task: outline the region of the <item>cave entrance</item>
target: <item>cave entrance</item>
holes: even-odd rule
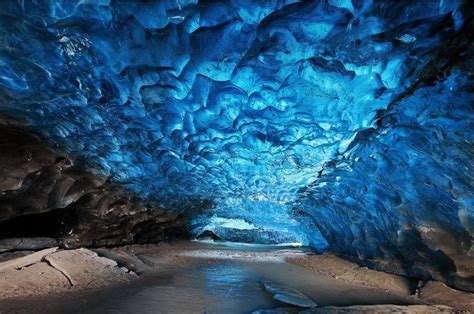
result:
[[[210,213],[195,217],[191,224],[192,234],[197,240],[205,240],[268,245],[291,246],[306,246],[315,241],[307,237],[308,232],[304,230],[303,226],[294,218],[291,212],[291,207],[283,202],[257,199],[228,199],[217,205]],[[320,247],[324,249],[326,242],[319,232],[312,232],[312,238],[315,233],[321,243]]]

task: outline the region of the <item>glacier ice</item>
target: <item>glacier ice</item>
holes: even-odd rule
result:
[[[175,0],[142,2],[114,1],[7,1],[0,6],[0,111],[25,119],[82,161],[108,175],[112,181],[177,210],[181,201],[198,198],[212,200],[214,207],[205,213],[197,213],[190,227],[195,235],[209,227],[223,231],[247,224],[276,241],[290,238],[322,250],[327,248],[367,258],[397,258],[409,266],[421,261],[445,259],[444,267],[453,272],[453,260],[471,250],[474,227],[473,197],[473,118],[472,10],[468,2],[435,0],[422,2],[334,0],[324,1],[215,1]]]

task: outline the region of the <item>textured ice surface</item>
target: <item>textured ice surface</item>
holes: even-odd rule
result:
[[[328,247],[373,256],[392,254],[399,243],[405,250],[411,246],[402,239],[411,232],[429,242],[430,230],[443,230],[467,243],[473,228],[473,183],[472,78],[466,69],[444,73],[449,79],[432,87],[423,87],[418,80],[442,73],[442,65],[430,66],[429,61],[440,59],[439,49],[462,31],[466,18],[459,1],[362,1],[340,0],[296,2],[292,1],[187,1],[175,0],[151,2],[109,1],[72,1],[2,2],[0,9],[0,110],[28,119],[33,125],[82,159],[131,189],[166,203],[196,198],[211,199],[216,205],[214,211],[197,216],[192,226],[195,234],[211,226],[221,228],[237,221],[271,232],[322,248]],[[470,244],[459,244],[463,253]]]
[[[444,82],[419,89],[390,108],[382,117],[379,128],[360,134],[359,140],[353,142],[348,149],[323,170],[320,178],[306,188],[295,210],[310,230],[316,226],[334,249],[366,258],[385,258],[398,260],[408,266],[421,261],[448,273],[457,271],[451,260],[461,259],[471,249],[474,230],[473,164],[474,120],[472,87],[474,83],[472,75],[466,76],[466,72],[455,70]]]
[[[327,247],[327,243],[315,227],[308,236],[302,229],[299,221],[294,218],[291,213],[291,208],[286,204],[280,204],[266,200],[243,200],[234,198],[230,198],[223,201],[210,213],[206,213],[196,216],[190,227],[195,234],[207,230],[211,231],[222,239],[230,241],[252,243],[252,242],[268,244],[289,243],[296,243],[307,244],[313,239],[312,243],[322,249]]]

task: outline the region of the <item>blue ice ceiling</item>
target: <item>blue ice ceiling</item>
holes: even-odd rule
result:
[[[355,254],[383,255],[379,250],[387,243],[394,245],[397,232],[411,226],[444,226],[469,243],[473,228],[473,186],[472,64],[449,71],[451,57],[438,54],[451,48],[455,55],[467,50],[465,41],[451,42],[463,33],[467,18],[461,1],[362,1],[340,0],[316,1],[135,1],[67,1],[2,1],[0,23],[0,110],[29,120],[33,126],[67,148],[71,153],[132,190],[165,203],[199,198],[212,200],[216,205],[213,211],[198,215],[192,225],[193,231],[235,229],[265,241],[309,243],[319,248],[332,247]],[[430,217],[425,225],[421,224],[422,217]]]

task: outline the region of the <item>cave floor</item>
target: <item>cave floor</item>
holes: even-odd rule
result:
[[[307,250],[294,248],[196,243],[192,242],[176,242],[169,244],[147,245],[135,245],[112,249],[100,249],[98,255],[117,258],[123,266],[133,270],[134,277],[100,287],[89,288],[81,284],[85,274],[77,277],[72,271],[68,275],[74,282],[74,288],[63,284],[56,289],[43,290],[35,285],[51,286],[51,282],[32,279],[26,281],[0,275],[0,313],[208,313],[247,313],[261,309],[285,308],[289,311],[298,311],[294,306],[278,301],[262,285],[263,281],[294,289],[302,293],[321,306],[340,306],[386,304],[408,305],[415,304],[444,303],[412,296],[412,284],[404,278],[362,268],[330,254],[316,256]],[[13,276],[39,276],[36,272],[23,272],[26,268],[15,272]],[[81,267],[79,259],[75,258],[75,267]],[[67,276],[68,268],[62,270]],[[456,305],[460,300],[452,300]],[[135,277],[134,272],[141,274]],[[30,290],[37,291],[37,295]]]

